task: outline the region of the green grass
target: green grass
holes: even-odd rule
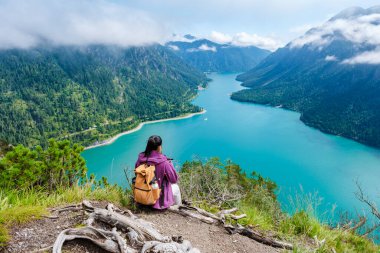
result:
[[[76,186],[66,189],[60,189],[53,193],[49,194],[43,191],[31,190],[18,191],[12,190],[0,190],[0,247],[5,245],[10,240],[9,229],[12,226],[22,224],[40,218],[44,215],[48,214],[47,208],[74,203],[79,203],[85,199],[97,201],[106,201],[126,206],[130,204],[128,195],[124,194],[121,188],[116,186],[96,187],[89,185],[83,186]]]
[[[242,204],[239,208],[239,212],[247,214],[247,217],[240,220],[239,221],[240,224],[245,226],[246,225],[250,225],[255,227],[259,227],[261,230],[270,231],[275,229],[276,225],[274,222],[273,216],[268,213],[268,212],[261,210],[258,208],[254,206],[250,206]]]

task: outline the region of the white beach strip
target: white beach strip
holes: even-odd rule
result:
[[[141,123],[136,127],[130,130],[120,133],[109,139],[97,144],[88,146],[89,147],[85,147],[85,150],[95,148],[97,147],[111,144],[121,136],[130,134],[139,130],[145,125],[147,124],[151,124],[168,121],[180,120],[193,117],[193,116],[206,113],[206,110],[203,110],[200,112],[188,114],[185,115],[172,118],[163,119],[150,121],[143,122]]]

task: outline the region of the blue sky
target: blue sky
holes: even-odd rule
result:
[[[191,0],[187,1],[165,0],[138,0],[134,1],[118,1],[125,4],[129,2],[136,8],[144,10],[166,23],[174,30],[178,33],[208,34],[212,31],[215,31],[232,34],[242,32],[264,36],[271,35],[277,37],[286,41],[291,39],[303,32],[305,27],[322,23],[332,16],[344,9],[353,6],[359,6],[365,8],[380,4],[379,1],[365,0],[367,1],[353,0],[272,0]]]
[[[29,47],[37,44],[39,39],[43,38],[58,44],[112,43],[126,46],[131,45],[139,45],[168,39],[172,33],[183,34],[189,33],[221,41],[233,38],[244,44],[252,43],[273,50],[280,46],[301,35],[309,28],[321,24],[332,16],[344,9],[353,6],[360,6],[366,8],[380,3],[370,0],[363,1],[357,0],[267,0],[263,1],[253,0],[106,0],[0,0],[0,48],[19,47]]]

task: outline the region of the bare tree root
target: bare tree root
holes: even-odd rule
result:
[[[153,224],[137,217],[130,210],[122,211],[110,203],[104,208],[95,207],[88,201],[82,201],[82,210],[87,211],[88,217],[84,222],[87,227],[65,229],[58,236],[53,246],[53,253],[61,253],[64,243],[71,240],[80,239],[89,241],[106,251],[112,253],[138,253],[136,252],[148,253],[152,252],[159,253],[167,253],[171,252],[184,253],[200,253],[198,249],[192,247],[189,241],[183,240],[181,236],[171,238],[160,233],[154,228]],[[239,210],[236,208],[221,211],[215,215],[200,208],[187,205],[171,206],[169,211],[199,220],[208,224],[222,224],[227,231],[231,234],[238,233],[259,242],[270,246],[289,250],[293,249],[293,245],[289,243],[280,241],[272,237],[263,234],[250,228],[243,227],[239,225],[235,226],[225,224],[226,217],[237,220],[246,217],[246,214],[236,215],[232,214]],[[96,227],[96,224],[105,224],[113,230],[108,230]],[[78,210],[78,205],[62,208],[65,210],[69,209]],[[58,209],[52,211],[58,213]]]
[[[244,236],[246,236],[254,240],[263,244],[278,248],[288,249],[289,250],[293,249],[293,245],[287,242],[283,242],[254,230],[251,228],[242,227],[241,225],[236,226],[228,225],[225,222],[228,217],[235,220],[238,220],[246,217],[246,214],[236,215],[232,215],[239,210],[235,208],[219,211],[216,215],[208,212],[202,209],[196,207],[184,205],[178,206],[173,206],[168,209],[170,211],[178,214],[196,219],[208,224],[223,224],[225,229],[231,234],[238,233]]]
[[[64,230],[60,233],[55,242],[53,248],[53,253],[61,253],[62,247],[64,242],[76,239],[83,239],[88,240],[103,249],[109,252],[116,253],[120,253],[118,252],[125,253],[129,252],[131,253],[136,251],[132,249],[128,250],[126,243],[124,239],[120,238],[116,231],[112,231],[112,232],[92,227],[84,227],[82,228],[72,228]]]
[[[189,217],[196,219],[208,224],[215,224],[219,221],[208,216],[206,216],[198,212],[191,212],[188,207],[181,206],[175,205],[176,206],[171,206],[168,210],[175,213],[179,214],[186,217],[186,216]]]
[[[182,239],[182,237],[174,237],[172,239],[159,233],[151,223],[139,218],[129,211],[122,211],[110,204],[104,209],[95,207],[88,201],[83,201],[82,206],[82,210],[88,211],[88,219],[84,222],[87,227],[77,228],[71,228],[63,230],[58,236],[53,246],[53,253],[61,253],[65,242],[77,239],[87,240],[106,251],[112,253],[122,253],[153,252],[161,253],[172,252],[184,253],[188,252],[193,253],[198,253],[199,251],[191,246],[191,242]],[[96,227],[95,224],[100,222],[112,227],[111,231]],[[76,212],[77,206],[74,207]]]
[[[239,226],[239,225],[235,227],[230,225],[225,225],[225,229],[231,234],[238,233],[242,235],[246,236],[254,240],[264,244],[267,245],[278,248],[282,248],[284,249],[291,250],[293,249],[293,245],[289,243],[280,241],[270,237],[264,235],[259,232],[245,227]]]

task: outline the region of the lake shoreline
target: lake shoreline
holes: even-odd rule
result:
[[[116,141],[116,140],[122,136],[130,134],[138,131],[145,125],[152,124],[169,121],[181,120],[189,118],[206,113],[208,111],[204,109],[202,111],[194,113],[186,114],[184,115],[171,118],[167,118],[158,120],[147,121],[139,123],[139,125],[138,126],[134,128],[120,133],[100,143],[88,146],[83,149],[86,150],[96,148],[102,146],[109,145]]]

